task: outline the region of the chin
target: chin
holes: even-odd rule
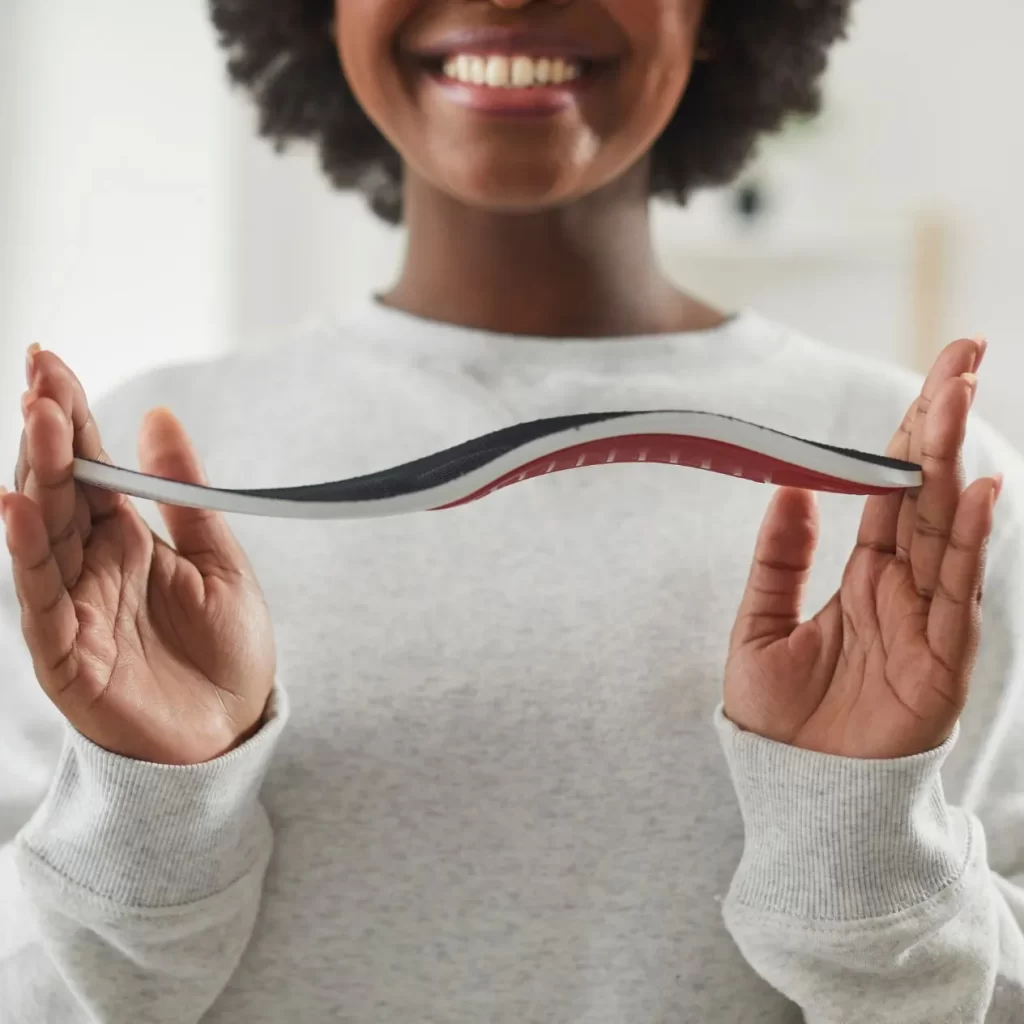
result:
[[[545,163],[537,161],[525,166],[511,167],[506,163],[488,163],[469,168],[465,164],[442,169],[435,177],[438,186],[453,198],[467,206],[496,213],[524,213],[539,212],[566,204],[585,195],[589,190],[587,186],[588,175],[579,167]]]

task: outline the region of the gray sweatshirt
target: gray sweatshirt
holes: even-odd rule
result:
[[[725,647],[770,488],[695,470],[663,466],[603,466],[527,481],[461,509],[356,523],[232,518],[260,576],[275,619],[281,670],[265,728],[233,754],[195,767],[163,767],[114,757],[66,727],[38,690],[22,643],[7,564],[0,565],[0,1011],[1,1024],[281,1024],[638,1024],[1024,1022],[1024,466],[984,425],[973,425],[967,453],[968,474],[1007,473],[989,565],[983,644],[968,708],[949,744],[915,759],[860,763],[790,749],[735,730],[719,712]],[[703,335],[559,342],[504,337],[417,320],[371,305],[271,350],[147,374],[100,402],[96,414],[116,462],[134,465],[135,434],[145,409],[166,403],[186,422],[218,486],[257,487],[318,482],[382,469],[524,419],[581,411],[684,407],[724,412],[823,442],[881,451],[919,384],[907,374],[824,348],[750,313]],[[821,604],[836,586],[856,533],[862,500],[827,495],[809,606]]]

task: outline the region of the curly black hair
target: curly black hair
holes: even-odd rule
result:
[[[727,183],[740,173],[762,135],[778,130],[790,116],[815,116],[821,105],[820,81],[831,45],[845,35],[852,0],[709,0],[701,42],[712,56],[697,63],[682,102],[653,150],[651,192],[684,203],[694,189]],[[292,140],[306,140],[318,145],[322,168],[335,187],[361,189],[375,213],[394,225],[402,220],[402,160],[361,109],[343,74],[332,33],[334,0],[209,0],[212,19],[227,57],[230,80],[250,91],[258,109],[260,134],[281,150]]]

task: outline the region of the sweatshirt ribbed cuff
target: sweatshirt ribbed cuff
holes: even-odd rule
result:
[[[135,908],[158,908],[190,904],[224,890],[244,875],[272,844],[270,825],[259,801],[259,792],[289,712],[286,694],[277,687],[270,697],[262,728],[244,744],[220,758],[199,765],[171,766],[132,760],[106,751],[69,726],[58,766],[46,798],[17,839],[21,847],[72,884],[120,906]]]
[[[960,876],[968,858],[970,837],[967,818],[953,814],[946,803],[939,772],[956,740],[958,728],[940,748],[920,755],[892,760],[850,759],[801,750],[740,730],[726,718],[720,705],[714,717],[736,791],[745,829],[744,851],[729,897],[753,910],[787,915],[806,921],[853,921],[890,915],[928,900]]]

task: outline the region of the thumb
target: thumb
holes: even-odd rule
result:
[[[212,511],[157,503],[175,548],[180,555],[193,562],[203,575],[220,570],[249,574],[248,561],[222,515]],[[158,408],[148,412],[143,421],[138,442],[139,467],[143,473],[184,483],[207,485],[207,479],[198,455],[179,420],[167,408]]]
[[[800,624],[802,600],[818,538],[818,512],[814,493],[805,490],[782,488],[775,494],[764,517],[757,541],[753,563],[730,642],[730,650],[749,645],[763,647],[790,636]]]

